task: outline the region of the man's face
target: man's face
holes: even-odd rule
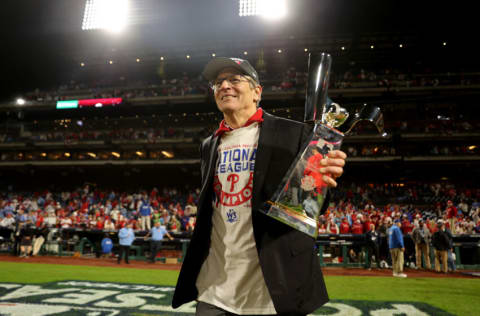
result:
[[[222,113],[227,114],[243,111],[247,112],[252,111],[256,108],[257,102],[260,99],[262,88],[258,85],[253,89],[250,81],[237,70],[233,68],[226,68],[217,75],[215,82],[221,82],[220,86],[214,90],[214,94],[217,106]],[[221,81],[219,80],[233,78],[241,80],[237,84],[233,84],[225,80]]]

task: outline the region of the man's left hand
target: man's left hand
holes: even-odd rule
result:
[[[343,168],[345,164],[345,160],[348,156],[342,151],[338,150],[334,150],[329,152],[325,158],[321,160],[321,166],[320,171],[323,175],[323,181],[330,187],[336,187],[338,183],[334,180],[339,177],[343,174]]]

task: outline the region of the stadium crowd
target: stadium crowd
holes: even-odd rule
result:
[[[149,192],[145,191],[129,192],[104,191],[87,186],[67,192],[38,192],[22,193],[0,192],[0,227],[14,227],[22,222],[40,227],[44,224],[51,227],[62,228],[75,228],[105,230],[117,230],[132,222],[134,230],[148,230],[154,223],[159,222],[171,232],[191,232],[195,226],[198,189],[183,192],[173,188],[158,189],[154,188]],[[320,233],[343,233],[362,234],[368,231],[370,224],[380,225],[385,217],[403,220],[402,229],[405,234],[411,232],[419,219],[423,219],[431,230],[435,229],[433,224],[440,218],[448,222],[447,226],[454,234],[469,234],[480,233],[480,189],[464,188],[457,187],[451,184],[439,183],[410,184],[400,183],[396,184],[370,184],[362,186],[353,184],[332,190],[331,202],[326,212],[321,218]]]
[[[329,206],[319,220],[318,234],[327,236],[344,234],[359,235],[365,241],[370,269],[375,261],[378,268],[385,268],[394,263],[389,251],[388,235],[392,226],[398,226],[403,236],[405,265],[421,269],[423,256],[426,270],[431,268],[429,246],[435,250],[435,269],[440,272],[455,271],[452,235],[480,234],[480,189],[461,188],[445,183],[401,184],[370,184],[362,186],[353,184],[333,189]],[[15,243],[12,250],[22,257],[38,254],[42,245],[52,231],[68,231],[72,229],[92,233],[118,233],[120,248],[124,249],[127,264],[129,248],[135,238],[128,239],[127,246],[123,246],[126,230],[133,236],[138,232],[150,233],[155,230],[162,232],[157,242],[159,246],[151,249],[149,260],[153,263],[165,233],[169,238],[189,236],[195,226],[199,189],[181,191],[174,188],[143,190],[132,192],[105,191],[86,185],[73,191],[53,192],[48,191],[15,193],[9,192],[0,192],[0,231],[8,230],[13,232]],[[363,247],[353,246],[348,249],[349,262],[362,262],[367,257]],[[106,234],[101,243],[103,256],[112,254],[113,242]],[[339,248],[326,247],[325,252],[332,252],[332,261],[345,260]],[[438,246],[437,235],[446,236],[444,246]],[[437,259],[439,247],[444,248]],[[121,263],[121,251],[116,262]],[[406,274],[393,272],[397,276]]]
[[[195,225],[196,213],[196,201],[199,190],[194,190],[183,193],[173,188],[160,191],[154,187],[150,192],[142,191],[134,193],[94,190],[90,190],[90,185],[70,192],[53,192],[9,194],[2,193],[0,200],[0,227],[14,227],[25,224],[41,227],[45,225],[57,228],[75,228],[111,231],[120,229],[128,223],[132,223],[134,230],[146,230],[151,228],[152,224],[159,222],[171,232],[192,231]]]

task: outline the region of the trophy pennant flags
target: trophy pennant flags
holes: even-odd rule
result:
[[[322,161],[330,151],[340,149],[345,134],[349,133],[358,122],[365,120],[372,122],[377,128],[379,132],[383,134],[383,118],[380,108],[373,106],[363,106],[355,115],[350,115],[345,109],[334,103],[328,97],[328,84],[332,59],[330,55],[325,53],[309,54],[309,67],[305,106],[305,114],[304,118],[305,124],[313,124],[313,131],[285,175],[273,196],[260,211],[296,229],[316,238],[318,234],[318,221],[327,192],[327,185],[323,180],[323,175],[320,171]]]

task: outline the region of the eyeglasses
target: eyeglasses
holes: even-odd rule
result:
[[[214,91],[220,88],[223,83],[225,80],[230,84],[233,86],[237,86],[242,82],[249,82],[249,80],[239,75],[234,75],[224,78],[219,78],[214,81],[210,83],[211,87]]]

